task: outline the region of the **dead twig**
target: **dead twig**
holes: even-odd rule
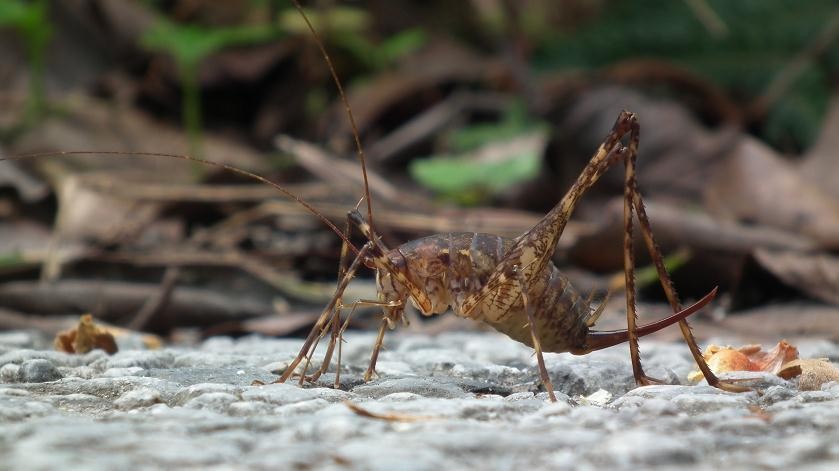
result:
[[[684,0],[694,15],[711,35],[716,39],[721,39],[728,35],[729,29],[727,25],[705,0]]]
[[[499,112],[509,105],[511,99],[508,95],[489,93],[458,92],[453,94],[443,101],[429,108],[382,138],[376,141],[370,148],[368,155],[371,161],[381,164],[386,162],[400,152],[429,138],[452,123],[459,116],[468,111],[488,111]]]
[[[165,272],[156,295],[146,300],[146,301],[127,326],[128,329],[139,331],[143,330],[152,318],[163,310],[170,301],[180,275],[180,268],[173,266],[168,266]]]
[[[275,139],[275,146],[280,150],[296,156],[300,164],[323,181],[332,182],[343,185],[349,181],[363,186],[362,181],[358,172],[357,163],[341,159],[314,145],[304,141],[282,135]],[[388,205],[395,207],[406,206],[420,208],[428,208],[432,205],[424,198],[415,195],[407,194],[379,175],[368,169],[368,175],[370,191],[376,198]]]
[[[343,404],[356,414],[363,417],[379,420],[394,422],[417,422],[422,421],[435,420],[435,417],[423,416],[417,416],[405,414],[393,413],[376,413],[363,408],[360,406],[350,401],[344,401]]]
[[[118,321],[132,315],[140,309],[146,300],[160,293],[160,286],[155,284],[89,280],[60,280],[52,283],[29,281],[10,282],[0,285],[0,298],[5,308],[26,312],[46,314],[76,312],[100,312],[99,317],[110,322]],[[183,287],[173,293],[165,312],[178,312],[178,325],[193,325],[202,326],[262,316],[271,310],[270,304],[247,298],[235,296],[227,296],[215,290]],[[105,309],[96,309],[101,304]]]
[[[752,120],[760,120],[766,113],[789,89],[794,83],[806,70],[811,63],[828,51],[839,37],[839,8],[827,20],[824,26],[815,38],[783,67],[775,76],[760,96],[747,107],[747,111]]]

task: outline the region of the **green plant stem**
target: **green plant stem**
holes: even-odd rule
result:
[[[198,83],[198,63],[183,63],[180,67],[180,71],[182,87],[182,101],[183,125],[186,130],[189,144],[189,153],[193,156],[200,158],[203,156],[202,141],[202,118],[200,96],[200,91]],[[196,162],[193,162],[193,173],[198,178],[202,177],[204,172],[204,167]]]
[[[27,107],[24,121],[26,126],[32,125],[40,119],[44,114],[46,102],[45,95],[44,77],[45,65],[45,52],[46,38],[34,37],[28,43],[28,58],[30,66],[30,73],[29,80],[30,84]]]

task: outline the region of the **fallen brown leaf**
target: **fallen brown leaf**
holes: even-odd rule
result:
[[[118,350],[114,337],[111,333],[94,324],[93,319],[91,314],[85,314],[80,317],[79,323],[75,328],[59,333],[54,340],[55,350],[71,353],[83,354],[97,348],[101,349],[110,354],[115,354]]]
[[[795,288],[818,300],[835,305],[839,305],[839,257],[823,253],[804,253],[796,251],[786,250],[781,251],[758,248],[753,253],[754,259],[764,268],[786,284]]]
[[[750,405],[748,408],[752,415],[750,416],[757,418],[766,422],[770,422],[774,415],[770,413],[760,406],[756,405]]]
[[[720,218],[749,222],[794,232],[818,242],[822,247],[831,249],[839,247],[839,201],[813,183],[811,179],[802,175],[799,169],[785,160],[772,149],[756,139],[744,136],[732,149],[732,153],[716,170],[715,176],[705,183],[705,200],[707,209]]]
[[[784,365],[798,358],[798,352],[796,347],[782,339],[772,350],[764,351],[760,345],[748,345],[736,348],[732,347],[723,347],[715,345],[709,345],[703,354],[706,361],[713,372],[717,374],[734,371],[757,371],[778,374]],[[700,371],[693,371],[688,376],[689,381],[696,382],[704,377]]]
[[[621,109],[633,110],[641,119],[641,142],[638,159],[637,178],[646,198],[652,201],[664,197],[672,201],[696,203],[700,201],[709,181],[739,135],[735,128],[725,127],[717,131],[708,129],[681,104],[673,100],[655,99],[626,87],[612,86],[593,88],[588,84],[584,92],[575,94],[573,104],[557,125],[562,132],[557,133],[547,152],[552,167],[556,169],[557,176],[552,176],[551,184],[561,192],[572,184],[590,156],[590,152],[601,143],[603,130],[611,127],[615,117]],[[611,194],[623,188],[622,172],[609,172],[603,176],[599,184],[587,192],[587,196],[595,194]]]
[[[802,390],[819,390],[822,384],[832,381],[839,381],[839,369],[832,363],[825,359],[796,359],[784,364],[778,375],[786,379],[795,377],[797,371],[799,378],[799,388]]]
[[[839,170],[839,161],[836,157],[836,150],[839,146],[839,106],[839,93],[834,93],[822,125],[818,139],[807,153],[800,161],[800,173],[811,182],[837,199],[839,199],[839,187],[836,183],[836,177]]]

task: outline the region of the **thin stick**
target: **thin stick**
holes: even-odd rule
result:
[[[56,151],[25,154],[16,156],[0,158],[0,161],[13,161],[53,156],[55,157],[77,155],[104,155],[128,158],[133,157],[150,157],[169,158],[195,162],[225,170],[270,186],[287,197],[295,201],[320,220],[345,242],[356,254],[360,251],[352,243],[334,224],[310,204],[282,186],[275,182],[255,173],[226,164],[187,155],[156,152],[95,151],[94,151]]]
[[[376,413],[368,410],[352,402],[347,400],[343,404],[356,414],[363,417],[380,420],[394,422],[415,422],[435,419],[434,417],[407,415],[409,414],[389,413]]]

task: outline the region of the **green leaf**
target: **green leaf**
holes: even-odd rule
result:
[[[4,253],[0,254],[0,268],[4,269],[17,267],[31,263],[24,256],[17,252],[11,252],[9,253]]]
[[[384,62],[388,65],[413,52],[421,48],[427,42],[428,38],[424,31],[418,28],[412,28],[397,33],[383,41],[377,48],[377,52]]]
[[[17,0],[5,0],[0,3],[0,25],[13,26],[17,26],[28,21],[28,18],[31,14],[35,4],[30,3]]]
[[[279,34],[277,29],[268,25],[249,25],[218,28],[211,28],[193,24],[178,24],[161,19],[145,32],[142,38],[142,45],[151,50],[169,53],[183,67],[188,68],[197,66],[201,60],[222,49],[229,46],[261,43],[276,38]]]
[[[527,119],[524,107],[521,103],[513,103],[499,122],[477,124],[453,131],[448,138],[448,146],[453,152],[413,161],[409,168],[411,175],[422,185],[440,194],[445,198],[465,204],[478,204],[488,196],[499,192],[514,184],[532,179],[538,174],[548,133],[548,126]]]
[[[506,188],[515,183],[533,178],[538,172],[541,159],[541,153],[532,148],[522,152],[507,154],[503,160],[497,162],[487,163],[478,162],[462,156],[441,155],[413,162],[410,167],[411,175],[425,186],[440,193],[455,195],[461,192],[477,189],[484,189],[490,192],[495,192]]]
[[[477,124],[453,131],[447,138],[448,145],[457,152],[463,152],[480,147],[489,142],[509,140],[534,129],[536,125],[527,119],[525,107],[522,103],[514,103],[507,110],[501,121],[497,123]]]
[[[47,14],[47,9],[48,5],[46,1],[42,0],[31,2],[27,2],[19,0],[2,0],[0,3],[0,26],[10,26],[16,28],[23,37],[30,43],[30,47],[43,47],[46,43],[52,32],[49,20]]]
[[[325,10],[315,10],[304,8],[304,12],[311,22],[316,31],[322,34],[334,35],[333,34],[357,33],[367,30],[370,24],[370,16],[368,12],[359,8],[344,6],[335,6]],[[305,21],[296,9],[287,9],[279,13],[279,23],[282,30],[292,34],[311,34]]]

